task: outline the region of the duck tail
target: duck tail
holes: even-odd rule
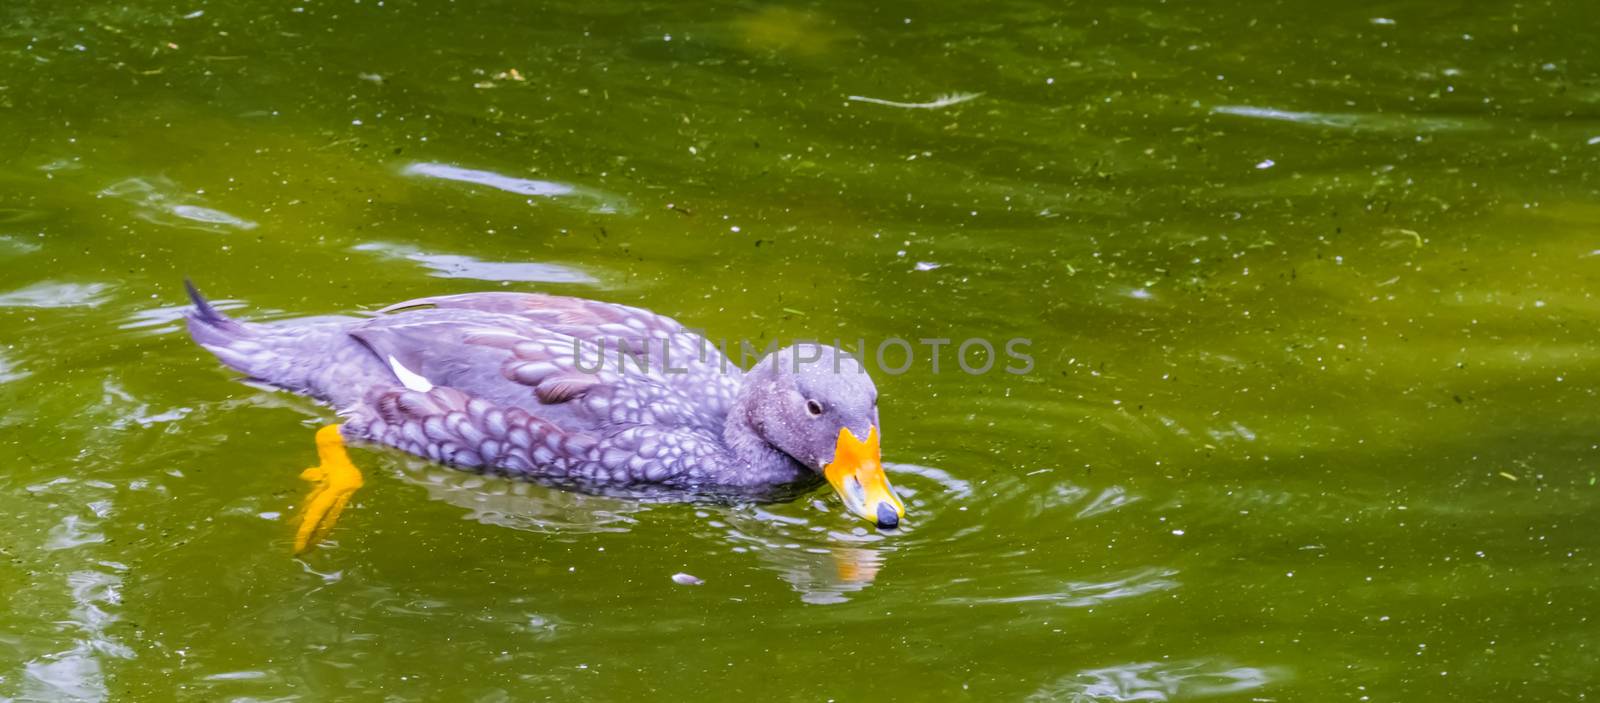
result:
[[[228,366],[256,380],[329,401],[342,408],[357,402],[374,383],[373,377],[392,380],[387,367],[380,365],[367,348],[347,333],[354,320],[335,318],[290,320],[273,323],[254,323],[231,318],[206,299],[189,280],[185,280],[185,287],[193,306],[186,314],[188,331],[193,340]]]
[[[194,306],[186,315],[189,334],[196,343],[214,354],[228,366],[247,373],[253,373],[259,360],[252,358],[252,352],[260,348],[254,341],[258,334],[254,326],[234,320],[219,310],[201,294],[191,280],[185,278],[184,283],[187,294]]]
[[[187,316],[192,323],[197,322],[205,326],[232,330],[243,326],[214,307],[198,290],[191,279],[185,277],[184,286],[188,296],[196,309]],[[193,323],[190,330],[193,331]]]

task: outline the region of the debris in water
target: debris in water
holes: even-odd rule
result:
[[[691,574],[681,572],[675,574],[671,577],[674,582],[680,585],[691,585],[696,586],[704,584],[704,580]]]
[[[914,270],[919,271],[931,271],[940,268],[942,264],[931,262],[917,262],[914,266]]]
[[[1392,231],[1411,237],[1415,244],[1419,248],[1423,248],[1425,242],[1417,231],[1408,229],[1401,228],[1397,228]]]
[[[967,102],[983,95],[982,93],[957,93],[938,96],[933,101],[917,103],[902,102],[855,95],[847,96],[848,100],[906,109],[937,109]]]
[[[1474,131],[1487,129],[1489,125],[1480,121],[1455,118],[1436,118],[1384,113],[1341,113],[1296,111],[1260,106],[1238,105],[1224,105],[1211,108],[1211,113],[1249,118],[1291,122],[1298,124],[1341,129],[1414,133],[1419,132],[1452,131]]]

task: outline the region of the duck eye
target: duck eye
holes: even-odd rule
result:
[[[820,403],[815,400],[807,400],[806,407],[808,413],[813,416],[819,416],[823,413],[823,409]]]

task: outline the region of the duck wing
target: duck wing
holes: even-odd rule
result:
[[[720,386],[689,386],[657,364],[597,357],[596,349],[583,340],[515,315],[467,309],[427,309],[370,319],[349,329],[348,333],[391,367],[396,378],[409,390],[427,390],[440,385],[504,407],[518,407],[569,432],[607,432],[617,428],[642,425],[665,428],[693,428],[720,437],[729,398],[723,398]]]
[[[578,340],[591,349],[603,346],[603,362],[608,369],[625,365],[637,368],[643,361],[659,382],[695,398],[710,415],[725,416],[739,390],[744,373],[712,342],[674,319],[641,308],[571,297],[532,293],[488,292],[419,298],[391,305],[377,312],[381,315],[415,309],[466,310],[519,317],[541,330]],[[628,356],[620,359],[619,350]]]

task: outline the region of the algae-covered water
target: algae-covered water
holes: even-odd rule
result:
[[[415,2],[404,0],[194,2],[0,2],[0,552],[0,697],[21,700],[321,700],[1266,701],[1582,700],[1600,690],[1600,465],[1600,57],[1593,3],[917,3]],[[237,380],[179,330],[186,274],[235,315],[267,320],[368,310],[416,296],[480,290],[540,290],[650,307],[723,339],[913,340],[921,357],[904,374],[879,373],[886,463],[909,508],[907,529],[884,534],[849,516],[827,491],[771,505],[645,505],[453,472],[377,447],[354,452],[368,479],[328,541],[299,559],[290,548],[325,407]],[[937,373],[918,339],[1029,339],[1030,372],[963,374],[946,348]]]

